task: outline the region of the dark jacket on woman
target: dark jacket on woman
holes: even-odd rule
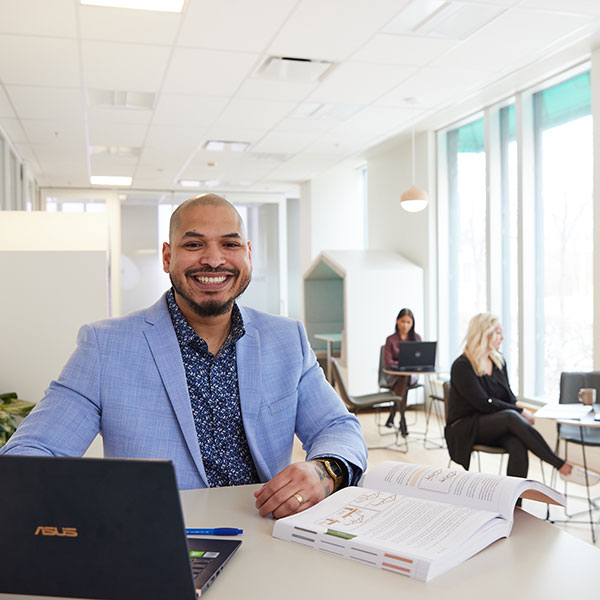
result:
[[[507,371],[506,364],[500,369],[493,363],[492,375],[477,376],[468,358],[463,354],[454,361],[451,370],[450,392],[448,403],[447,423],[445,429],[445,435],[450,455],[453,461],[461,465],[468,470],[473,446],[477,435],[478,422],[480,415],[492,413],[508,409],[522,413],[522,409],[516,406],[516,398],[510,388]]]

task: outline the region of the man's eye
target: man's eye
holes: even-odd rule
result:
[[[224,244],[225,247],[230,248],[237,248],[241,245],[235,242],[228,242]]]
[[[196,242],[188,242],[190,243],[186,243],[185,246],[187,248],[196,248],[200,247],[200,243]]]

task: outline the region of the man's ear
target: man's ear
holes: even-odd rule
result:
[[[171,250],[169,244],[166,242],[164,242],[162,248],[162,255],[163,269],[165,273],[169,273],[170,268],[171,254]]]
[[[251,258],[252,251],[251,242],[249,241],[247,242],[248,250],[248,256],[250,264],[251,267],[252,265],[252,256]]]

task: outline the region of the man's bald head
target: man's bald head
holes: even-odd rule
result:
[[[169,240],[173,240],[174,233],[180,224],[184,213],[189,209],[201,206],[216,206],[228,208],[236,214],[240,225],[241,232],[245,235],[245,227],[242,219],[234,205],[223,197],[217,194],[211,193],[207,193],[196,197],[191,198],[183,202],[171,215],[169,231]]]

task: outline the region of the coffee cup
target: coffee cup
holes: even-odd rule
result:
[[[591,406],[595,404],[596,400],[596,389],[592,388],[580,388],[578,394],[578,399],[582,404]]]

